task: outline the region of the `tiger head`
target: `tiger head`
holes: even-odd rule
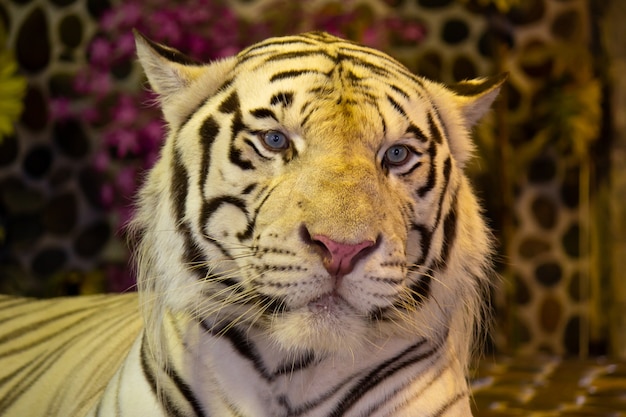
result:
[[[246,49],[236,56],[208,64],[198,64],[172,49],[137,36],[138,54],[151,86],[157,94],[170,131],[159,160],[143,186],[134,225],[140,236],[138,260],[140,290],[155,312],[160,309],[182,313],[216,331],[240,324],[263,335],[286,351],[350,351],[389,337],[444,339],[453,331],[456,339],[467,340],[482,305],[489,261],[490,239],[463,169],[474,149],[468,132],[489,108],[505,78],[481,79],[463,82],[452,88],[415,76],[397,61],[378,51],[322,33],[268,39]]]

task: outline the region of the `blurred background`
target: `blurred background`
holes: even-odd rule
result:
[[[123,226],[132,214],[132,200],[143,173],[156,159],[164,130],[158,110],[150,105],[152,98],[134,58],[133,27],[155,40],[172,45],[197,59],[210,60],[236,53],[239,49],[267,37],[311,30],[324,30],[384,50],[421,75],[447,83],[507,71],[511,76],[495,109],[475,133],[479,151],[470,172],[500,247],[497,265],[501,277],[494,289],[497,322],[494,338],[497,351],[507,353],[545,353],[583,357],[606,354],[626,359],[626,68],[626,2],[613,0],[320,0],[304,2],[273,0],[204,0],[169,2],[162,0],[3,0],[0,4],[0,292],[42,297],[135,290]]]

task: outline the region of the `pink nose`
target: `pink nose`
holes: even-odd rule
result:
[[[352,271],[357,260],[368,252],[367,249],[373,246],[375,242],[368,240],[355,244],[346,244],[337,242],[323,235],[314,235],[311,239],[315,242],[324,250],[323,263],[326,270],[333,276],[344,276]]]

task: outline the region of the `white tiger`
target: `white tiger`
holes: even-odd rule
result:
[[[489,293],[491,241],[463,168],[473,152],[470,129],[490,107],[505,77],[468,81],[449,88],[416,76],[386,54],[320,32],[307,34],[268,39],[228,59],[203,65],[137,34],[138,57],[157,95],[170,130],[159,160],[145,181],[132,227],[139,243],[136,258],[140,294],[47,300],[0,299],[0,410],[1,416],[204,416],[208,417],[471,416],[466,370],[475,329],[485,325],[481,319]]]

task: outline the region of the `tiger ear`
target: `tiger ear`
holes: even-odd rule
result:
[[[463,81],[447,87],[455,93],[455,99],[461,111],[465,121],[466,127],[471,127],[477,123],[485,114],[490,108],[493,102],[499,93],[501,87],[508,78],[508,72],[491,77]]]
[[[192,59],[175,49],[152,41],[139,32],[135,30],[134,34],[138,59],[143,68],[151,87],[158,95],[165,118],[172,125],[177,126],[186,117],[204,100],[218,89],[222,85],[235,63],[235,58],[229,58],[207,64],[203,64]]]

